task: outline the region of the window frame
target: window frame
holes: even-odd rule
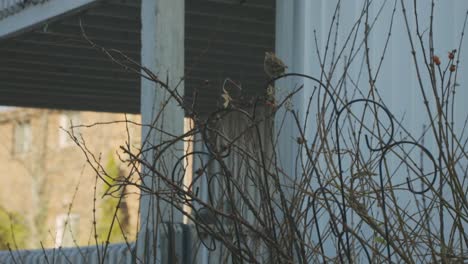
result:
[[[22,120],[14,121],[13,132],[13,141],[12,152],[14,156],[23,155],[30,152],[32,148],[33,138],[32,127],[32,123],[30,119],[26,119]]]

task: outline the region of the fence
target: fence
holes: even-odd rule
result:
[[[78,264],[115,264],[146,263],[145,260],[137,260],[136,255],[136,243],[122,243],[118,244],[109,244],[103,261],[104,245],[96,246],[65,248],[40,249],[34,250],[0,251],[0,264],[12,263],[33,264],[69,263]],[[192,263],[195,252],[194,248],[196,237],[196,230],[191,225],[183,224],[164,224],[160,230],[164,234],[161,238],[159,246],[160,248],[158,254],[162,254],[158,258],[163,263],[172,263],[187,264]],[[141,246],[147,243],[137,243]]]
[[[107,250],[107,256],[104,262],[99,261],[99,256],[98,252],[104,251],[102,247],[98,250],[97,246],[68,248],[62,248],[30,250],[6,251],[0,252],[0,263],[36,263],[40,264],[45,263],[78,263],[76,264],[85,263],[91,264],[106,263],[134,263],[133,259],[134,245],[120,244],[110,244]]]

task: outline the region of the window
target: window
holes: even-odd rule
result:
[[[16,124],[14,130],[14,153],[16,154],[20,154],[25,153],[30,151],[32,143],[32,137],[31,126],[30,121],[21,121]]]
[[[59,122],[59,146],[62,147],[73,146],[74,142],[72,138],[71,138],[69,134],[70,133],[77,137],[79,136],[79,128],[73,127],[80,124],[79,113],[77,112],[65,112],[60,115]],[[68,134],[66,131],[70,132]]]

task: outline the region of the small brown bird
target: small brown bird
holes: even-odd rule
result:
[[[284,74],[287,67],[273,52],[265,52],[264,66],[264,70],[267,75],[271,78],[274,78]]]

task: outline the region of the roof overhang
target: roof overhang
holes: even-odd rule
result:
[[[36,25],[49,21],[58,19],[62,17],[76,12],[82,10],[99,1],[100,0],[75,0],[71,1],[57,0],[43,0],[21,1],[7,1],[3,0],[4,6],[0,7],[1,11],[0,20],[0,40],[28,30]]]
[[[111,0],[105,1],[77,0],[72,1],[56,0],[49,0],[28,7],[0,20],[0,105],[55,108],[61,109],[140,113],[140,75],[128,70],[109,59],[102,50],[92,46],[83,36],[83,29],[90,40],[104,48],[118,50],[136,62],[140,62],[141,39],[140,1]],[[244,6],[237,1],[186,0],[185,33],[185,90],[186,100],[192,103],[194,90],[197,90],[197,105],[200,111],[205,112],[209,111],[217,106],[223,81],[228,78],[240,83],[245,94],[259,94],[266,79],[263,73],[263,52],[274,49],[274,7],[269,0],[248,1]]]

